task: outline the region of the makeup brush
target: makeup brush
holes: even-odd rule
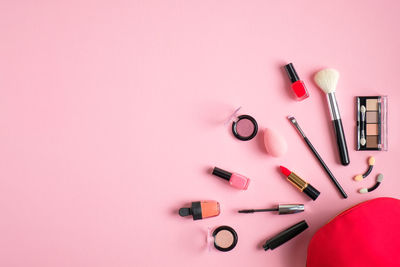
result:
[[[363,146],[365,146],[366,142],[365,133],[364,127],[365,129],[365,122],[366,108],[363,104],[360,109],[361,113],[361,133],[360,144]]]
[[[345,136],[341,119],[337,102],[335,95],[336,88],[339,77],[339,73],[337,70],[328,68],[317,72],[314,78],[315,83],[319,86],[322,91],[326,93],[328,102],[330,107],[330,111],[336,136],[339,153],[342,165],[347,165],[350,163]]]
[[[347,198],[348,197],[344,190],[334,176],[324,161],[305,134],[299,125],[295,117],[291,116],[288,116],[289,121],[294,125],[308,146],[320,163],[329,177],[336,187],[343,197],[343,198]]]

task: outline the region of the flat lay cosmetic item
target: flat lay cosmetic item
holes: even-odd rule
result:
[[[286,214],[293,214],[301,212],[305,211],[304,210],[304,205],[302,204],[279,204],[278,207],[274,208],[260,209],[250,209],[240,210],[237,212],[242,213],[249,213],[262,212],[266,212],[277,211],[279,215]]]
[[[328,103],[330,108],[330,112],[333,126],[335,132],[336,138],[341,164],[347,166],[350,162],[345,135],[339,110],[335,94],[336,88],[338,82],[339,76],[339,72],[334,69],[323,69],[314,75],[314,80],[321,90],[326,94]]]
[[[298,235],[308,228],[308,225],[305,220],[302,221],[284,230],[275,236],[270,239],[266,241],[263,247],[265,251],[269,249],[273,250],[274,249],[285,243]]]
[[[206,218],[218,216],[220,213],[220,204],[216,201],[197,201],[192,203],[190,208],[184,207],[179,209],[179,215],[183,217],[191,215],[193,218],[193,220],[198,220]]]
[[[359,191],[359,193],[363,194],[366,193],[373,191],[378,188],[378,187],[381,183],[383,180],[383,174],[378,174],[377,176],[375,185],[371,186],[373,187],[367,188],[361,188]]]
[[[282,166],[280,166],[280,171],[287,177],[288,181],[301,191],[311,198],[312,200],[316,200],[317,198],[320,194],[320,192],[293,172]]]
[[[388,111],[388,100],[387,96],[360,96],[356,98],[357,120],[357,150],[370,150],[387,151],[388,147],[388,125],[387,121]]]
[[[216,249],[220,251],[225,252],[232,250],[237,244],[238,240],[238,236],[236,232],[233,228],[229,226],[224,225],[217,228],[213,231],[211,233],[211,228],[208,228],[207,240],[208,244],[209,250],[211,250],[212,243]]]
[[[291,87],[298,101],[303,100],[309,97],[309,94],[306,87],[304,83],[299,77],[292,63],[290,63],[284,66],[284,67],[286,71],[291,82]]]
[[[315,157],[316,157],[327,174],[328,176],[334,184],[343,197],[343,198],[347,198],[347,195],[344,190],[334,176],[324,161],[305,134],[299,125],[297,120],[292,116],[288,116],[289,121],[294,125],[303,138],[309,148],[313,153]]]
[[[375,163],[375,158],[372,156],[368,158],[368,164],[369,166],[366,172],[363,174],[356,175],[354,178],[355,181],[360,181],[368,176],[371,172]]]
[[[214,167],[212,174],[223,179],[227,180],[231,186],[236,188],[238,189],[245,190],[249,187],[250,179],[242,175],[236,173],[232,173],[224,170],[217,167]]]
[[[256,121],[252,116],[248,115],[240,115],[238,114],[241,107],[239,107],[231,114],[229,118],[225,123],[225,125],[229,124],[231,121],[232,125],[232,132],[234,136],[238,139],[242,141],[247,141],[252,139],[257,135],[258,129],[258,125]]]
[[[266,150],[271,156],[276,157],[280,157],[284,155],[287,151],[288,146],[286,141],[281,134],[274,130],[267,128],[265,129],[264,130],[264,143]]]

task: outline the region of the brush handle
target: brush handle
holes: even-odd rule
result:
[[[339,153],[342,165],[347,166],[350,162],[350,160],[348,154],[347,146],[346,142],[340,114],[337,102],[336,97],[334,92],[327,94],[327,98],[330,108],[331,116],[333,123],[336,136]]]
[[[304,137],[304,139],[307,144],[316,157],[319,161],[321,165],[324,169],[333,183],[334,183],[336,187],[339,191],[343,197],[343,198],[347,198],[348,197],[344,190],[334,176],[319,154],[307,137]]]
[[[365,112],[362,112],[361,115],[361,127],[360,125],[361,131],[361,139],[365,139],[365,129],[364,131],[365,127]],[[366,144],[362,145],[361,143],[361,146],[363,146]]]
[[[348,151],[345,136],[341,119],[335,119],[337,120],[333,120],[333,124],[336,136],[339,153],[342,165],[347,166],[345,165],[349,165],[350,161],[348,153]]]

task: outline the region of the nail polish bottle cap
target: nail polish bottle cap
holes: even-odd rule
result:
[[[292,63],[290,63],[284,66],[284,67],[292,83],[296,82],[297,81],[301,79],[299,78],[297,73]]]
[[[212,174],[229,181],[232,175],[233,174],[229,172],[224,170],[217,167],[214,167]]]
[[[191,208],[183,208],[179,209],[179,215],[183,217],[191,215],[193,216],[193,220],[198,220],[203,218],[202,214],[201,203],[202,202],[198,201],[196,202],[192,202]]]

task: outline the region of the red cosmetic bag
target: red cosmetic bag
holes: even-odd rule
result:
[[[400,267],[400,200],[392,198],[384,197],[370,200],[359,204],[343,212],[334,218],[315,233],[309,244],[307,256],[307,267]]]

